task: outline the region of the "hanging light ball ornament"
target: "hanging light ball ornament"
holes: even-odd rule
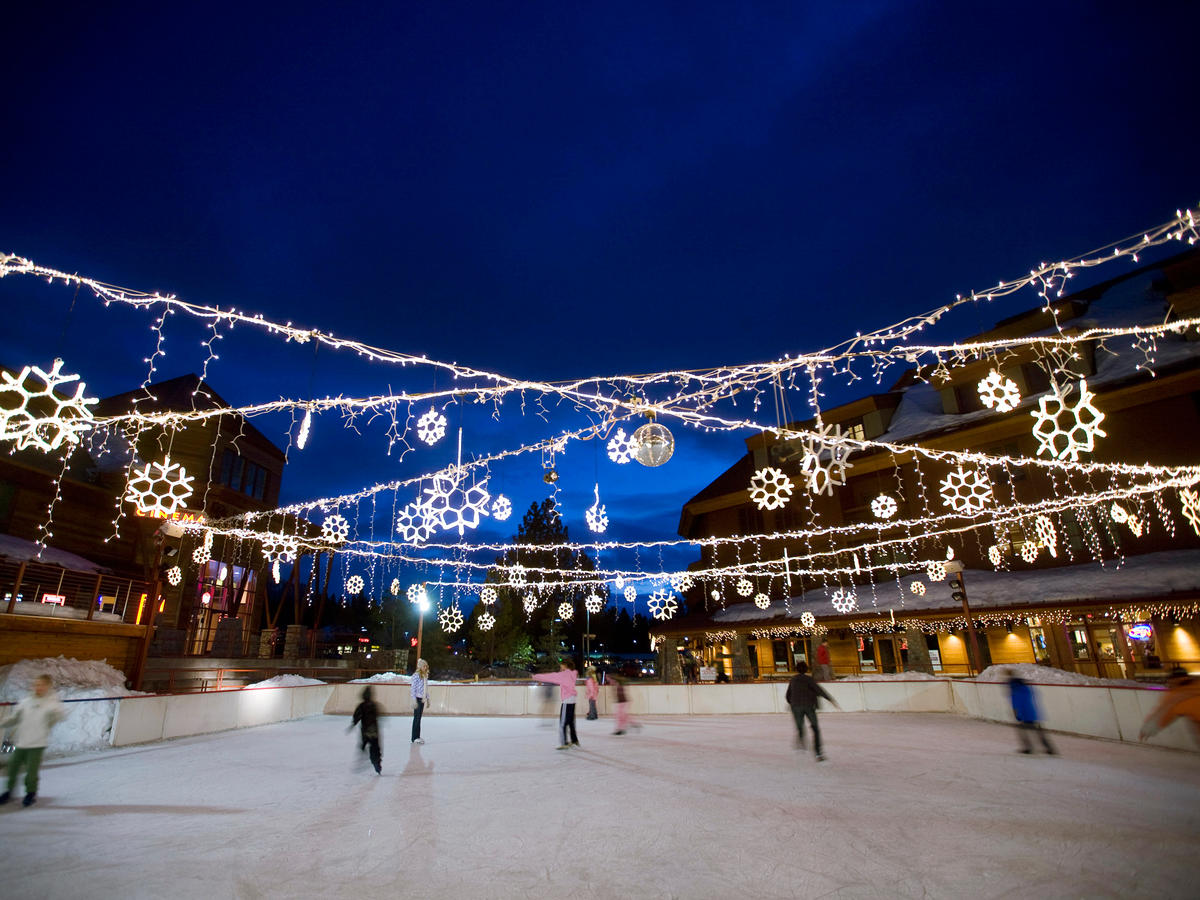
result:
[[[167,580],[171,586],[178,586],[182,580],[182,569],[178,566],[172,566],[167,573]]]
[[[571,604],[567,602],[564,602],[559,604],[558,611],[559,617],[565,621],[569,621],[573,616],[573,608]]]
[[[633,439],[636,445],[634,457],[641,464],[648,467],[656,467],[664,464],[673,456],[674,446],[674,437],[667,427],[652,421],[641,426],[634,432]]]
[[[558,481],[559,475],[554,468],[547,468],[544,473],[543,477],[543,481],[548,484],[552,484]]]
[[[758,593],[754,599],[755,605],[759,608],[765,610],[770,607],[770,599],[768,595],[764,593]]]
[[[816,623],[815,617],[812,612],[807,611],[801,614],[801,623],[803,627],[810,628],[814,627]]]

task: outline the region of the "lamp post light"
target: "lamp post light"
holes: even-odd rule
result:
[[[413,601],[418,608],[419,612],[417,643],[417,659],[421,658],[423,631],[423,618],[424,614],[429,608],[429,602],[426,590],[427,588],[427,583],[422,583],[418,597]]]

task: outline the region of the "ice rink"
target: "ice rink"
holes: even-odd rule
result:
[[[1195,897],[1200,879],[1200,755],[1055,735],[1060,757],[1018,755],[1016,734],[1007,726],[939,714],[822,714],[828,763],[794,750],[790,716],[661,717],[625,737],[611,736],[612,720],[579,723],[582,750],[555,751],[556,733],[547,720],[426,717],[424,746],[409,745],[407,718],[385,718],[383,776],[376,776],[359,757],[345,718],[327,716],[233,732],[50,760],[44,766],[39,804],[27,810],[14,802],[0,810],[0,882],[4,898],[624,897]]]

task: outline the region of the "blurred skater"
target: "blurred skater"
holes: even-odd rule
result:
[[[25,794],[23,805],[27,807],[35,803],[39,781],[39,769],[52,727],[65,716],[66,710],[53,691],[51,677],[41,674],[33,681],[33,693],[19,702],[9,716],[0,724],[0,728],[14,728],[12,739],[14,746],[8,766],[7,788],[0,796],[0,804],[8,803],[21,769],[25,769]]]
[[[628,697],[625,686],[620,676],[610,673],[607,680],[614,685],[614,709],[616,726],[613,735],[624,735],[630,725]]]
[[[596,671],[594,667],[590,667],[586,670],[585,695],[588,701],[588,711],[586,716],[587,720],[598,720],[597,701],[599,693],[599,685],[596,676]]]
[[[362,702],[355,708],[352,719],[351,731],[355,725],[360,725],[360,735],[361,743],[360,750],[369,752],[370,761],[377,774],[381,774],[381,748],[378,721],[378,705],[372,700],[372,688],[368,686],[362,690]]]
[[[798,733],[797,748],[802,750],[806,747],[804,721],[809,720],[813,734],[815,756],[818,762],[826,759],[822,751],[821,735],[817,717],[817,707],[822,697],[840,709],[840,705],[821,687],[813,677],[807,674],[808,668],[805,662],[799,660],[796,664],[797,673],[790,681],[784,698],[791,707]]]
[[[816,650],[816,665],[814,671],[815,679],[822,681],[829,681],[833,680],[830,652],[827,638],[823,637]]]
[[[1029,737],[1029,732],[1036,732],[1047,754],[1055,755],[1056,751],[1050,743],[1046,734],[1041,725],[1032,687],[1020,677],[1014,669],[1008,669],[1006,673],[1008,677],[1008,685],[1013,712],[1016,719],[1022,746],[1019,752],[1029,754],[1033,752],[1032,742]]]
[[[1167,690],[1157,706],[1146,719],[1139,734],[1139,740],[1144,740],[1156,734],[1176,719],[1181,717],[1190,720],[1194,735],[1200,741],[1200,680],[1190,676],[1184,668],[1176,666],[1168,675]]]
[[[418,659],[414,673],[411,679],[410,691],[414,706],[411,736],[411,743],[423,744],[424,740],[421,736],[421,722],[423,711],[428,702],[428,690],[429,664],[423,659]]]
[[[580,746],[575,729],[575,707],[577,695],[576,684],[579,675],[569,660],[560,660],[560,672],[533,674],[533,680],[545,683],[558,685],[561,700],[559,719],[560,744],[556,749],[562,750]]]

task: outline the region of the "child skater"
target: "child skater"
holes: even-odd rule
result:
[[[807,664],[800,660],[796,664],[797,674],[791,679],[785,694],[785,700],[791,707],[798,733],[796,741],[797,749],[803,750],[805,746],[805,718],[809,721],[813,734],[815,758],[818,762],[827,759],[823,753],[821,735],[817,718],[817,708],[821,697],[840,709],[840,705],[821,687],[813,677],[807,674]]]
[[[369,758],[377,774],[381,774],[381,750],[378,723],[378,705],[372,700],[372,688],[368,686],[362,690],[362,701],[354,711],[351,726],[352,730],[355,724],[360,724],[361,750],[369,751]]]
[[[429,664],[423,659],[418,659],[414,673],[411,679],[410,693],[414,703],[411,742],[417,744],[423,744],[424,740],[421,736],[421,722],[423,710],[428,703],[429,696],[428,692]]]
[[[0,723],[0,728],[15,727],[13,741],[15,745],[8,767],[7,788],[0,796],[0,804],[7,804],[16,785],[21,768],[25,769],[25,794],[23,805],[29,808],[36,800],[39,778],[39,770],[51,728],[65,716],[65,708],[53,692],[51,678],[43,673],[33,681],[33,694],[18,703],[10,716]]]
[[[586,716],[587,720],[594,720],[598,719],[597,705],[597,700],[599,693],[599,686],[596,676],[596,671],[594,667],[589,667],[586,671],[587,677],[585,683],[585,695],[588,701],[588,712]]]
[[[576,683],[578,679],[578,673],[569,660],[560,660],[560,672],[533,674],[533,681],[559,685],[561,704],[559,718],[560,744],[556,749],[561,750],[580,746],[575,729],[575,705],[577,696]]]
[[[613,735],[624,735],[629,725],[628,700],[626,689],[620,677],[610,673],[607,679],[614,685],[615,699],[615,714],[616,728]]]

